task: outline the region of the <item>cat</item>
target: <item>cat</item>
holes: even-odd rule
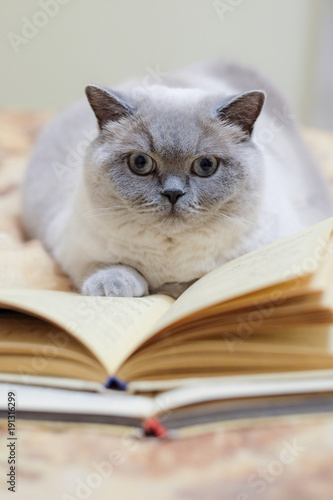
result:
[[[86,100],[75,104],[52,121],[40,135],[30,160],[23,185],[22,220],[28,237],[40,238],[81,292],[86,295],[125,296],[141,296],[162,291],[176,297],[197,279],[226,262],[332,215],[332,203],[326,184],[303,142],[294,118],[280,92],[264,77],[254,71],[236,64],[219,61],[204,61],[164,77],[162,81],[148,86],[137,80],[128,81],[112,90],[94,85],[86,86]]]

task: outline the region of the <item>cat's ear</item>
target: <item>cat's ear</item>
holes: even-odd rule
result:
[[[254,125],[262,109],[265,99],[265,94],[261,91],[249,91],[237,96],[217,110],[219,119],[238,126],[249,136],[251,136]]]
[[[105,124],[110,121],[114,122],[119,120],[122,118],[133,114],[133,109],[126,103],[124,98],[119,92],[111,91],[95,85],[87,85],[85,89],[86,95],[98,121],[101,130]]]

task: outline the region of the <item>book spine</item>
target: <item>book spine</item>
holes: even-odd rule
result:
[[[104,384],[104,387],[108,389],[110,389],[122,391],[126,391],[127,387],[127,386],[126,382],[123,381],[114,376],[110,376]]]

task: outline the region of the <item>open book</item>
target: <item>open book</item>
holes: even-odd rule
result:
[[[333,391],[333,343],[331,331],[333,320],[333,217],[312,227],[227,263],[198,280],[175,301],[167,295],[156,295],[140,298],[85,297],[71,292],[19,289],[0,289],[0,296],[0,379],[20,383],[36,383],[65,388],[91,389],[100,386],[125,388],[133,392],[157,393],[181,386],[192,390],[197,380],[225,380],[230,388],[232,379],[258,381],[258,387],[266,380],[280,380],[280,394],[286,394],[286,373],[297,372],[296,380],[309,379],[309,371],[325,370],[329,386],[323,385],[326,392]],[[296,383],[292,392],[302,394],[310,392],[304,383],[298,391]],[[200,392],[194,399],[204,399],[204,391]],[[266,397],[270,393],[266,382]],[[272,393],[279,392],[276,386]]]

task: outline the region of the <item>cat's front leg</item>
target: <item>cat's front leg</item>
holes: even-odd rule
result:
[[[149,294],[148,284],[144,277],[132,267],[124,265],[113,265],[106,268],[96,271],[85,280],[81,288],[81,292],[85,295],[98,296],[123,297],[139,297],[147,295]]]

